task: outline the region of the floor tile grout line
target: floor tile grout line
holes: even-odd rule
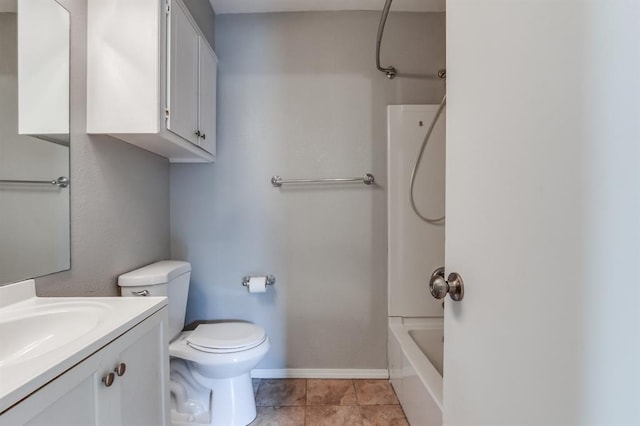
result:
[[[298,413],[302,414],[302,423],[298,423],[299,425],[310,426],[310,412],[316,412],[323,409],[320,407],[334,407],[339,410],[342,408],[350,407],[354,410],[360,420],[364,421],[365,417],[364,413],[371,409],[379,408],[384,406],[393,407],[399,407],[402,418],[405,422],[407,421],[406,414],[397,399],[397,395],[389,381],[386,381],[394,397],[395,401],[382,400],[374,403],[364,404],[357,398],[358,393],[356,385],[357,379],[303,379],[298,382],[302,387],[301,397],[298,401],[302,404],[294,405],[274,405],[274,401],[268,405],[261,405],[261,407],[275,409],[286,407],[292,409],[295,407],[303,407]],[[307,403],[309,395],[309,380],[317,380],[320,382],[332,380],[342,380],[349,381],[347,388],[353,391],[357,400],[353,403],[341,404],[343,398],[334,399],[330,397],[329,399],[337,402],[326,404],[319,404],[311,405]],[[262,389],[265,381],[260,379],[257,384],[256,393],[260,390],[271,395],[269,388]],[[290,379],[274,379],[266,382],[286,382]],[[333,394],[344,397],[345,392],[336,391]],[[327,386],[325,395],[330,393],[331,386]],[[384,380],[370,380],[381,382]],[[364,393],[368,394],[370,390]],[[259,418],[255,419],[259,422]]]

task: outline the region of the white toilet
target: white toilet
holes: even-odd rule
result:
[[[168,296],[170,355],[171,422],[173,426],[196,425],[246,426],[257,416],[250,372],[264,357],[270,348],[270,341],[262,327],[248,322],[220,322],[198,325],[194,331],[181,332],[184,323],[191,268],[190,263],[179,261],[161,261],[121,275],[118,280],[122,296]]]

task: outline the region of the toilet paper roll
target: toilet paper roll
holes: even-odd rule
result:
[[[250,277],[248,286],[250,294],[251,293],[265,293],[266,291],[266,280],[267,282],[266,276],[253,276],[255,277]]]

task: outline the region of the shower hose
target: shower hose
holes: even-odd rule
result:
[[[446,104],[446,94],[445,94],[430,125],[424,138],[415,164],[411,173],[410,182],[410,204],[415,214],[424,222],[434,225],[444,224],[445,216],[433,219],[422,215],[415,204],[414,191],[415,178],[418,172],[424,152],[438,120]]]

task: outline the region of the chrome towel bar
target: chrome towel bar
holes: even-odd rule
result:
[[[0,179],[0,183],[19,184],[46,184],[60,187],[61,188],[65,188],[69,186],[70,182],[68,178],[64,177],[59,177],[58,179],[52,180],[12,180]]]
[[[273,176],[271,180],[271,184],[275,187],[280,187],[286,184],[296,184],[319,183],[354,183],[358,182],[363,183],[366,185],[370,185],[374,183],[375,179],[373,175],[369,173],[367,173],[360,177],[338,178],[330,178],[308,179],[289,179],[285,180],[280,176]]]

